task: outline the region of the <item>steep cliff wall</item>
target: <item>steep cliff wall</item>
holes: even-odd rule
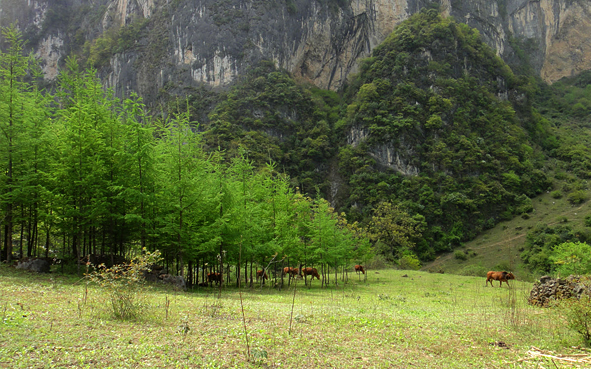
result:
[[[98,67],[106,84],[122,94],[134,89],[151,101],[164,89],[179,88],[203,83],[214,87],[227,86],[253,64],[262,59],[270,59],[299,78],[323,88],[337,89],[344,84],[348,75],[357,71],[357,60],[367,56],[400,22],[429,4],[429,0],[288,0],[284,1],[208,0],[96,0],[91,3],[87,0],[4,0],[0,5],[0,26],[16,21],[44,63],[47,79],[55,78],[60,61],[71,52],[82,53],[90,48],[97,37],[140,19],[149,19],[135,43],[121,50],[114,50],[108,63]],[[591,2],[575,0],[439,0],[443,13],[480,30],[483,39],[508,62],[516,62],[519,55],[525,53],[535,70],[549,83],[591,68],[591,38],[585,37],[591,30]]]

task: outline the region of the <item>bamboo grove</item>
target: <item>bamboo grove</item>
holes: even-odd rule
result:
[[[41,256],[77,260],[89,254],[135,255],[144,250],[160,250],[170,271],[191,277],[197,266],[228,265],[267,265],[272,260],[281,260],[292,265],[343,267],[366,259],[370,251],[368,243],[359,230],[333,211],[325,200],[306,197],[290,187],[288,178],[276,171],[273,163],[256,170],[244,154],[226,163],[219,152],[204,152],[196,122],[191,122],[188,108],[179,107],[177,113],[162,119],[149,114],[136,94],[122,101],[103,89],[93,70],[80,68],[75,59],[68,59],[53,94],[40,88],[40,70],[34,58],[23,54],[23,42],[17,28],[9,27],[1,31],[6,46],[0,56],[0,158],[4,172],[0,182],[2,259],[9,260],[19,257]]]

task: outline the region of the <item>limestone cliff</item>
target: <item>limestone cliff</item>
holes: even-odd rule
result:
[[[281,1],[251,0],[54,0],[3,0],[0,4],[0,25],[4,26],[16,21],[43,62],[47,79],[54,79],[65,56],[71,53],[83,54],[96,45],[96,39],[105,35],[117,38],[116,30],[143,20],[135,41],[113,50],[107,62],[97,66],[106,85],[123,95],[135,89],[149,101],[156,99],[162,90],[173,89],[182,92],[181,88],[202,83],[215,87],[228,85],[252,65],[262,59],[270,59],[299,78],[323,88],[337,89],[345,83],[348,75],[357,71],[357,62],[384,40],[397,24],[431,3],[427,0],[290,0]],[[526,55],[534,69],[549,83],[591,68],[591,38],[585,36],[591,32],[591,2],[578,0],[439,0],[443,13],[478,29],[486,42],[509,63],[516,62],[519,55]]]

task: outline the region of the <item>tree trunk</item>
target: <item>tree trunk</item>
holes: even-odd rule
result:
[[[21,259],[24,255],[23,252],[24,252],[23,248],[24,234],[25,223],[24,218],[24,213],[23,214],[22,212],[23,220],[21,223],[20,230],[19,249]],[[31,256],[30,249],[30,244],[28,244],[27,247],[27,256],[29,257]]]
[[[253,262],[251,258],[250,265],[250,288],[253,288]]]
[[[46,258],[49,257],[50,241],[50,227],[47,227],[46,232],[45,252],[45,256]]]

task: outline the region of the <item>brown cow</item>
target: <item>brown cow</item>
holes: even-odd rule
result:
[[[362,272],[364,275],[365,273],[365,271],[362,265],[355,265],[355,270],[357,273]]]
[[[504,271],[500,272],[496,271],[489,271],[487,274],[487,278],[485,287],[488,286],[488,282],[490,282],[492,288],[492,285],[493,287],[492,280],[496,280],[500,281],[500,286],[501,288],[503,282],[505,282],[509,287],[508,280],[511,279],[515,279],[515,277],[512,273]]]
[[[285,275],[289,274],[291,277],[294,277],[299,274],[299,269],[297,268],[289,267],[285,267],[283,270],[284,275]]]
[[[312,280],[313,280],[315,276],[319,281],[320,279],[320,277],[316,268],[306,267],[308,268],[302,268],[302,273],[304,277],[308,275],[310,275],[312,276]]]
[[[207,279],[209,283],[214,282],[217,284],[221,282],[222,280],[222,274],[220,273],[215,272],[213,273],[208,273],[207,275]]]
[[[264,279],[262,280],[266,280],[269,278],[264,270],[257,270],[256,275],[257,280],[262,277]]]

